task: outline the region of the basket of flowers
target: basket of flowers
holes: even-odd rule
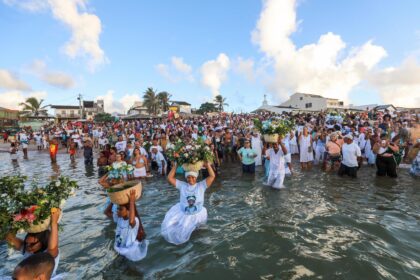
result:
[[[113,186],[107,189],[107,193],[110,199],[113,204],[122,205],[127,204],[129,201],[129,195],[131,190],[134,189],[136,192],[136,199],[140,199],[142,190],[142,185],[140,181],[136,180],[132,180],[134,181],[127,181]]]
[[[277,143],[280,135],[280,137],[286,136],[294,127],[294,123],[292,120],[278,119],[271,119],[263,121],[259,119],[254,119],[254,126],[263,136],[265,142],[272,143]]]
[[[15,233],[19,231],[24,231],[34,233],[43,231],[49,228],[51,211],[64,205],[65,200],[73,194],[75,189],[78,188],[77,183],[66,177],[60,177],[56,180],[52,181],[44,187],[40,187],[34,183],[28,187],[24,186],[27,178],[23,176],[5,176],[0,179],[0,239],[4,237],[9,231]]]
[[[110,185],[114,185],[122,183],[124,183],[127,179],[131,179],[133,177],[134,167],[131,165],[127,165],[123,164],[125,165],[117,166],[113,165],[107,166],[108,175],[107,178]]]
[[[181,140],[178,140],[173,147],[167,150],[167,155],[169,160],[175,162],[179,165],[186,171],[193,171],[198,172],[202,167],[205,161],[213,161],[213,154],[210,148],[202,139],[197,139],[199,140],[194,140],[189,143],[186,143]]]

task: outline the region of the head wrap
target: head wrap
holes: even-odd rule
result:
[[[198,177],[198,172],[192,171],[187,171],[189,172],[185,172],[185,178],[189,177],[187,176],[192,176],[196,178]]]

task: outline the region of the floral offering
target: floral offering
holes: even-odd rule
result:
[[[108,180],[113,184],[120,183],[127,179],[132,177],[133,176],[134,168],[132,165],[123,165],[117,168],[112,165],[108,166],[107,165],[108,176]]]
[[[274,119],[263,121],[262,121],[258,119],[254,119],[254,126],[261,134],[266,135],[272,135],[276,134],[281,136],[282,137],[286,136],[293,129],[295,125],[293,121],[291,120],[278,119]]]
[[[209,146],[201,139],[196,141],[192,141],[188,144],[180,140],[176,141],[174,147],[167,150],[167,155],[169,160],[175,162],[179,165],[188,164],[195,164],[201,161],[213,161],[213,155]]]
[[[7,176],[0,178],[0,238],[3,238],[9,232],[16,232],[20,230],[27,231],[32,227],[42,223],[50,217],[51,211],[62,206],[67,198],[74,193],[74,190],[78,188],[77,183],[66,177],[60,177],[56,180],[52,181],[44,187],[40,187],[33,183],[29,188],[25,188],[26,177],[22,176]]]

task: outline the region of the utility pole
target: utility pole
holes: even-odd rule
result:
[[[79,114],[81,119],[83,119],[83,105],[82,101],[83,103],[82,94],[81,96],[80,92],[77,98],[79,101],[79,109],[80,113]]]

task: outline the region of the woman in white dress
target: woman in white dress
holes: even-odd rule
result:
[[[291,131],[289,134],[288,139],[289,137],[290,153],[291,155],[295,154],[299,154],[299,151],[296,137],[295,136],[295,131]]]
[[[204,165],[207,169],[209,176],[204,180],[197,183],[198,172],[190,171],[185,172],[186,182],[178,180],[175,177],[177,166],[174,162],[172,168],[168,176],[168,182],[180,191],[180,202],[170,208],[170,209],[166,214],[161,226],[161,235],[169,242],[176,245],[182,244],[188,241],[193,231],[201,225],[205,224],[207,220],[207,211],[204,205],[204,194],[206,189],[211,186],[215,178],[215,174],[210,164],[206,162]]]
[[[307,169],[311,169],[312,165],[312,162],[314,158],[313,156],[312,139],[311,135],[308,132],[308,128],[304,127],[302,132],[299,136],[300,154],[300,161],[302,170]]]
[[[252,149],[256,152],[257,156],[256,158],[255,156],[255,166],[261,166],[262,164],[262,142],[259,134],[254,132],[252,135],[251,141],[251,145]]]
[[[105,212],[108,217],[112,217],[114,221],[117,225],[114,245],[114,249],[121,255],[122,255],[131,261],[140,261],[146,257],[149,242],[145,239],[146,235],[145,233],[135,205],[136,195],[135,190],[131,190],[129,196],[129,203],[124,205],[118,205],[117,211],[113,211],[113,203],[109,204]]]

